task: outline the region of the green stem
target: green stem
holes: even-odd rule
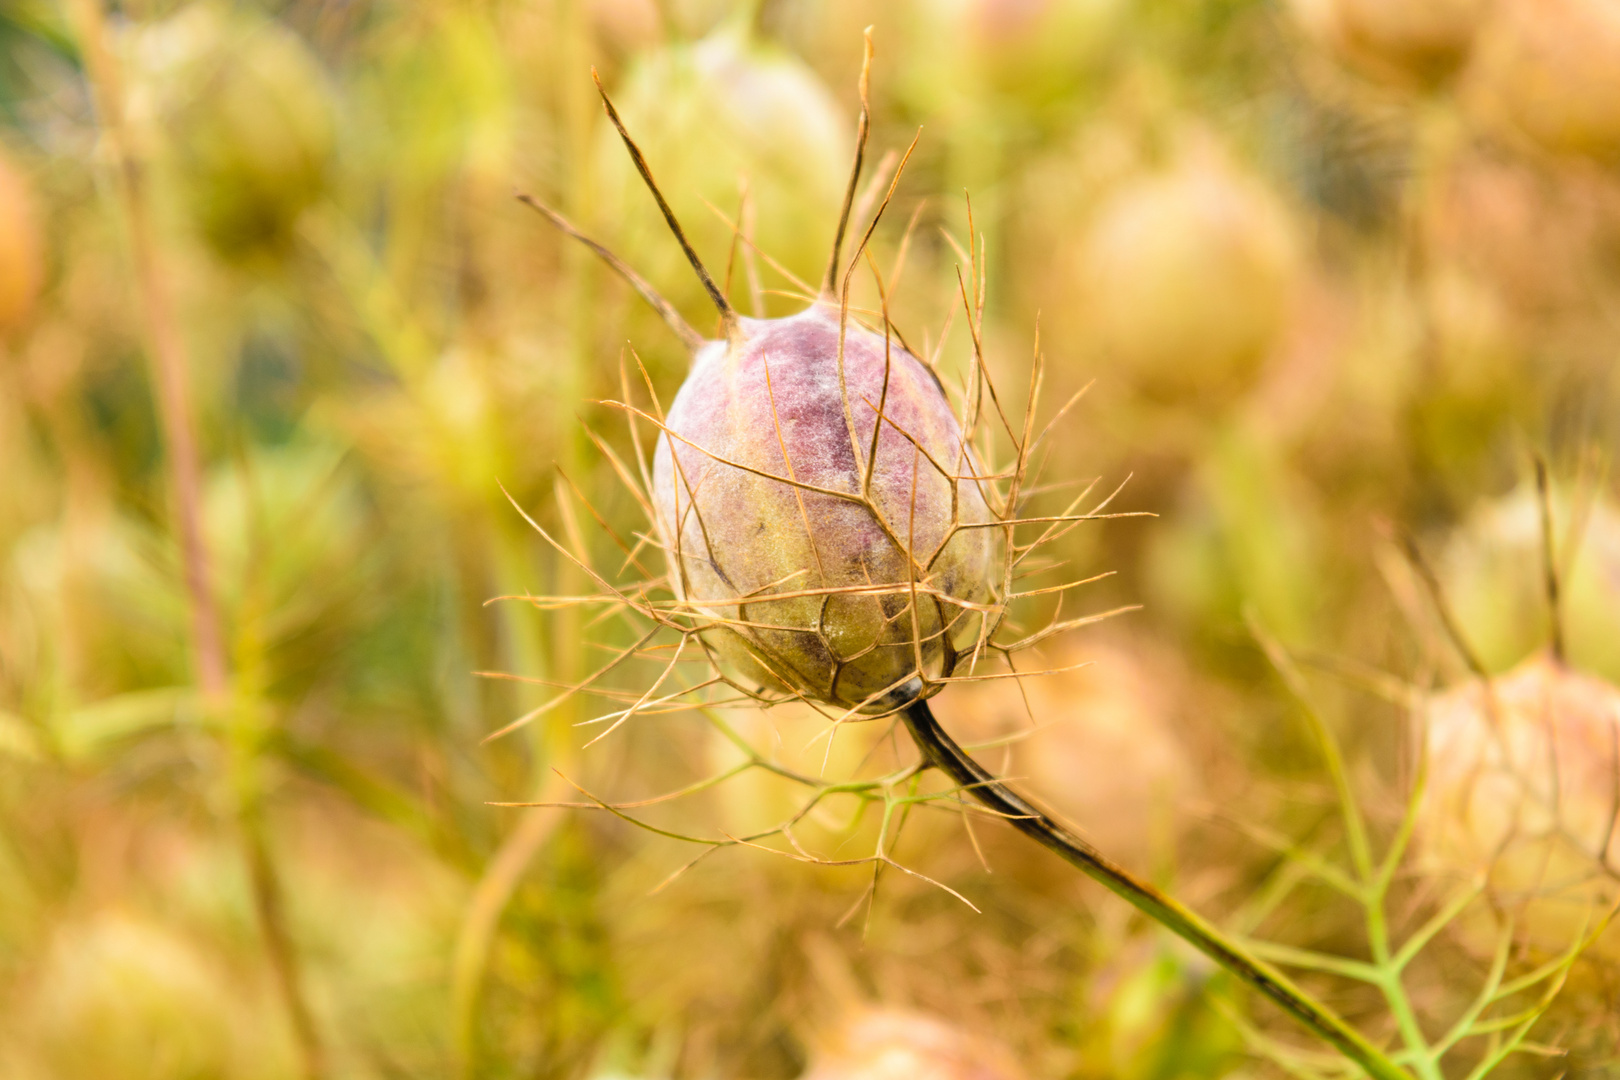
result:
[[[1285,975],[1253,955],[1206,920],[1104,856],[1091,845],[1025,801],[976,762],[942,729],[925,700],[917,700],[905,707],[902,714],[913,739],[928,762],[943,771],[988,808],[1006,817],[1008,824],[1031,837],[1177,935],[1269,999],[1378,1080],[1412,1080],[1411,1076],[1337,1015],[1293,984]]]

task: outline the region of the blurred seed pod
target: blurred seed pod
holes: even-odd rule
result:
[[[1538,950],[1552,954],[1568,948],[1617,894],[1616,864],[1620,864],[1620,829],[1615,828],[1616,801],[1620,796],[1620,691],[1611,684],[1572,670],[1548,655],[1538,654],[1488,685],[1475,680],[1435,697],[1427,710],[1428,777],[1419,825],[1423,853],[1438,871],[1467,879],[1486,873],[1497,904],[1517,918],[1516,934]],[[1460,940],[1482,954],[1494,952],[1498,932],[1495,921],[1481,912],[1455,924]],[[1620,958],[1620,937],[1607,933],[1595,947],[1599,956]]]
[[[1089,324],[1107,361],[1117,361],[1140,390],[1158,398],[1228,397],[1246,388],[1282,332],[1301,261],[1292,223],[1279,200],[1259,182],[1208,153],[1193,154],[1165,170],[1128,182],[1106,198],[1097,212],[1079,251],[1079,286]]]
[[[931,42],[954,45],[961,49],[952,66],[966,62],[977,69],[988,88],[1023,106],[1038,106],[1061,101],[1095,66],[1120,23],[1126,5],[1117,0],[918,0]],[[932,87],[931,96],[949,95],[951,87]],[[955,78],[963,77],[959,66]]]
[[[547,388],[536,384],[539,365],[498,367],[483,363],[483,355],[470,350],[450,350],[417,376],[422,392],[394,391],[370,394],[345,410],[342,418],[348,434],[377,471],[405,494],[433,506],[433,513],[464,514],[484,505],[489,496],[489,476],[500,475],[513,490],[526,489],[534,482],[534,466],[515,456],[507,431],[533,432],[524,450],[531,453],[544,430]],[[515,351],[525,347],[522,341],[505,345]]]
[[[1149,539],[1144,562],[1150,598],[1190,631],[1214,646],[1244,624],[1244,610],[1252,605],[1263,624],[1288,640],[1309,640],[1330,579],[1324,572],[1325,510],[1285,457],[1284,447],[1233,427],[1212,441],[1180,494],[1179,503]]]
[[[741,28],[727,27],[696,43],[672,45],[644,55],[633,63],[613,100],[636,135],[659,184],[699,250],[722,267],[733,236],[703,200],[737,219],[740,178],[746,177],[754,203],[755,243],[806,281],[816,281],[828,252],[852,153],[854,126],[816,75],[797,57],[753,41]],[[666,228],[612,129],[604,124],[594,158],[600,193],[596,216],[614,222],[623,248],[650,254],[638,259],[670,295],[695,301],[699,296],[676,248],[662,241]]]
[[[1010,738],[1006,752],[987,748],[979,754],[1002,774],[1016,777],[1020,788],[1061,814],[1111,857],[1137,869],[1150,869],[1173,836],[1173,806],[1194,796],[1198,784],[1194,767],[1173,726],[1174,676],[1136,651],[1089,641],[1047,650],[1044,666],[1059,668],[1085,663],[1085,667],[1041,676],[961,685],[936,699],[936,713],[968,744]]]
[[[588,7],[589,20],[598,40],[619,54],[632,53],[653,45],[658,39],[663,25],[657,0],[590,0]]]
[[[1549,638],[1549,611],[1544,572],[1544,544],[1540,501],[1533,483],[1526,483],[1507,495],[1479,506],[1449,538],[1439,560],[1439,572],[1448,599],[1472,646],[1490,670],[1504,670],[1520,661]],[[1620,679],[1620,508],[1601,495],[1584,502],[1558,494],[1552,500],[1557,556],[1561,572],[1561,615],[1568,652],[1580,666],[1609,679]]]
[[[1309,36],[1343,61],[1365,73],[1387,81],[1432,84],[1450,76],[1465,62],[1478,30],[1485,17],[1488,0],[1291,0],[1290,6],[1298,22]]]
[[[1453,265],[1488,284],[1508,310],[1526,317],[1554,318],[1575,308],[1593,293],[1593,282],[1604,279],[1620,227],[1620,194],[1611,183],[1584,170],[1538,169],[1526,163],[1480,153],[1462,154],[1447,171],[1425,212],[1424,238],[1434,262]]]
[[[989,1037],[971,1033],[928,1014],[897,1009],[865,1007],[854,1010],[814,1045],[811,1061],[801,1080],[1021,1080],[1026,1075],[1008,1049]]]
[[[134,44],[135,102],[164,132],[184,188],[184,202],[205,239],[221,256],[237,259],[286,249],[301,214],[323,195],[328,182],[335,139],[333,109],[326,77],[317,60],[297,35],[276,22],[243,14],[241,8],[201,0],[141,30]]]
[[[118,1077],[122,1080],[183,1080],[240,1075],[233,1062],[234,1040],[231,994],[224,980],[190,944],[156,923],[115,912],[102,912],[80,923],[61,926],[50,945],[27,1005],[31,1039],[50,1076]]]
[[[43,247],[33,198],[23,177],[13,162],[0,152],[0,333],[14,330],[26,322],[33,309],[40,287],[43,273]]]
[[[1610,0],[1501,0],[1482,37],[1470,79],[1471,98],[1486,117],[1509,128],[1549,151],[1608,159],[1620,154],[1620,8]]]

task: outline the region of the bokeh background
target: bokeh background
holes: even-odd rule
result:
[[[517,511],[582,552],[617,558],[594,513],[629,536],[639,512],[592,436],[625,453],[619,363],[629,341],[667,402],[687,366],[682,346],[622,283],[513,197],[532,191],[613,247],[704,329],[715,319],[604,118],[589,75],[595,65],[699,249],[743,310],[789,313],[824,264],[853,147],[863,27],[876,25],[871,162],[923,135],[872,248],[887,269],[914,224],[892,309],[908,340],[964,364],[955,241],[983,243],[988,363],[1003,388],[1023,387],[1038,328],[1046,362],[1043,414],[1094,381],[1045,446],[1044,481],[1129,481],[1113,507],[1158,515],[1085,524],[1060,544],[1076,576],[1113,570],[1076,608],[1144,607],[1047,647],[1047,666],[1094,663],[1025,688],[1038,729],[1000,761],[1116,856],[1230,925],[1355,953],[1358,932],[1328,896],[1275,889],[1278,856],[1254,832],[1334,840],[1321,761],[1251,627],[1304,656],[1378,827],[1398,817],[1412,758],[1410,712],[1390,686],[1445,687],[1469,675],[1403,545],[1411,537],[1484,669],[1504,672],[1553,641],[1545,548],[1560,577],[1562,651],[1603,688],[1620,678],[1620,508],[1610,465],[1620,436],[1620,15],[1612,0],[202,0],[9,1],[0,11],[0,1076],[18,1080],[332,1077],[757,1078],[870,1076],[833,1065],[849,1017],[878,1006],[932,1014],[921,1039],[990,1039],[1029,1076],[1162,1080],[1275,1072],[1243,1032],[1293,1033],[1272,1013],[1006,829],[919,813],[895,854],[978,905],[904,875],[806,865],[758,850],[724,850],[654,892],[694,851],[602,813],[489,806],[594,793],[630,800],[670,791],[735,764],[734,749],[692,712],[641,718],[585,750],[602,703],[577,697],[493,742],[484,738],[556,695],[544,682],[572,684],[605,656],[590,613],[487,601],[502,595],[579,594],[590,585]],[[1566,1058],[1531,1058],[1505,1075],[1613,1076],[1618,978],[1595,960],[1537,1032]],[[788,793],[751,773],[658,810],[660,824],[715,836],[790,813]],[[1030,721],[1010,682],[947,690],[937,711],[962,738],[992,739]],[[785,712],[731,718],[761,752],[815,769],[825,748],[811,719]],[[218,620],[216,674],[199,657],[183,529],[196,522]],[[834,802],[805,825],[826,853],[869,851],[876,822]],[[1486,959],[1456,934],[1421,991],[1436,1016]],[[195,449],[177,447],[161,405],[161,372],[182,376]],[[861,770],[884,743],[841,744],[828,769]],[[737,255],[729,222],[740,215],[773,265]],[[1341,992],[1334,1004],[1379,1031],[1377,1004]]]

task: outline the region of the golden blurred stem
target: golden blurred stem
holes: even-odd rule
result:
[[[562,254],[565,287],[557,292],[567,318],[564,372],[557,400],[560,437],[556,461],[567,475],[578,480],[585,474],[584,435],[576,410],[586,396],[586,381],[599,315],[593,277],[598,267],[584,247],[570,243]],[[559,72],[571,168],[567,169],[569,188],[564,192],[567,211],[580,221],[593,221],[591,198],[594,188],[592,137],[600,115],[598,103],[578,73],[586,69],[595,50],[583,0],[564,2],[564,61]],[[571,607],[552,615],[551,665],[554,679],[571,685],[582,676],[584,660],[580,611]],[[546,728],[547,757],[554,758],[571,744],[578,709],[572,702],[553,712]],[[567,594],[586,588],[579,568],[549,550],[560,590]],[[555,761],[540,761],[534,787],[550,789]],[[565,516],[566,533],[579,551],[577,521]],[[560,511],[567,496],[559,484],[555,489]]]
[[[554,831],[563,811],[556,808],[540,808],[523,811],[517,824],[503,840],[478,883],[465,911],[455,946],[452,964],[452,1010],[458,1077],[469,1080],[477,1073],[477,1011],[492,946],[505,910],[529,866]],[[562,793],[540,793],[536,801],[554,799]]]
[[[281,881],[269,849],[262,808],[256,801],[239,808],[239,821],[249,871],[254,907],[279,993],[286,1009],[300,1055],[303,1076],[315,1080],[328,1074],[324,1050],[309,1006],[302,990],[297,953],[289,932]]]
[[[1408,293],[1415,305],[1420,354],[1427,378],[1435,378],[1444,345],[1435,323],[1433,287],[1435,270],[1430,231],[1432,218],[1442,210],[1452,165],[1465,145],[1465,134],[1452,110],[1443,102],[1429,101],[1418,111],[1415,136],[1413,175],[1404,211],[1406,242],[1405,274]]]
[[[273,729],[273,718],[264,693],[269,675],[264,628],[269,609],[263,579],[250,578],[239,605],[233,647],[235,680],[227,736],[229,775],[244,860],[247,866],[254,910],[277,990],[281,998],[299,1055],[301,1074],[308,1080],[317,1080],[328,1075],[327,1059],[301,981],[300,967],[289,925],[282,880],[272,854],[265,810],[264,746]],[[262,525],[254,520],[249,532],[262,534]]]
[[[552,808],[524,810],[512,830],[504,837],[474,889],[459,929],[452,961],[452,1022],[457,1078],[471,1080],[478,1073],[478,1010],[491,952],[502,917],[528,869],[557,828],[561,814]],[[591,47],[583,6],[578,0],[564,0],[558,7],[559,62],[557,66],[569,159],[577,165],[566,172],[572,183],[563,203],[576,221],[588,222],[590,139],[597,106],[577,74],[588,69]],[[570,476],[579,476],[581,434],[572,412],[581,398],[580,375],[595,323],[589,285],[589,255],[576,245],[567,245],[562,259],[566,286],[556,291],[569,333],[554,399],[561,415],[555,431],[566,432],[557,448],[557,461]],[[531,748],[536,774],[532,780],[536,802],[563,798],[554,772],[577,715],[571,704],[554,710],[545,725],[532,725]],[[551,679],[571,683],[579,678],[584,656],[576,611],[553,614],[549,672]],[[559,591],[566,593],[579,588],[578,573],[566,560],[556,559]],[[503,570],[516,568],[515,551],[503,544]],[[518,580],[505,572],[503,585]]]
[[[1313,999],[1277,969],[1255,957],[1212,924],[1150,884],[1139,879],[1023,799],[976,762],[942,729],[925,700],[908,705],[901,715],[926,762],[947,774],[986,807],[1006,818],[1007,823],[1044,846],[1198,949],[1233,975],[1269,999],[1378,1080],[1412,1080],[1410,1075],[1328,1008]]]
[[[1447,178],[1453,163],[1466,145],[1466,133],[1452,106],[1442,101],[1426,101],[1418,111],[1414,152],[1414,173],[1409,212],[1414,241],[1426,248],[1427,237],[1424,232],[1430,214],[1435,211],[1437,202],[1444,197]]]
[[[101,124],[128,233],[135,282],[143,311],[149,354],[168,458],[192,624],[192,644],[198,682],[204,698],[217,707],[229,690],[218,611],[209,577],[209,560],[200,522],[200,468],[188,385],[185,349],[160,264],[144,170],[124,127],[123,102],[116,60],[107,46],[100,0],[72,0],[71,7],[77,26],[90,87]]]
[[[1557,549],[1553,523],[1549,471],[1546,460],[1539,452],[1535,458],[1535,474],[1537,487],[1542,543],[1542,571],[1550,625],[1550,647],[1553,658],[1560,664],[1565,663],[1566,657]]]
[[[213,590],[201,517],[201,468],[189,390],[187,355],[161,262],[144,167],[125,127],[120,70],[107,42],[100,0],[69,0],[128,236],[134,280],[145,322],[148,351],[173,488],[175,518],[191,615],[194,664],[205,710],[218,716],[230,708],[231,692],[218,605]],[[231,746],[239,820],[251,882],[255,913],[298,1046],[303,1076],[316,1080],[325,1075],[324,1057],[299,980],[278,879],[266,840],[256,783],[257,741],[248,749],[236,735]]]
[[[458,1076],[468,1080],[478,1072],[477,1014],[490,954],[503,914],[529,866],[554,831],[561,815],[559,810],[544,808],[521,812],[516,826],[504,837],[476,885],[462,918],[452,956],[451,989],[452,1026]],[[512,670],[538,670],[542,652],[524,617],[532,614],[516,605],[503,605],[511,654],[507,659]],[[525,588],[521,544],[497,521],[489,525],[502,589]],[[535,741],[533,749],[538,773],[558,784],[557,778],[547,767],[553,758],[543,738]],[[556,801],[566,797],[563,791],[537,778],[535,801]]]

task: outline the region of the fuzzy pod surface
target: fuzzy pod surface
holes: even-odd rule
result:
[[[824,301],[793,317],[770,320],[741,319],[731,341],[705,344],[671,407],[653,465],[655,503],[675,591],[683,601],[715,622],[704,639],[735,674],[773,692],[788,692],[844,707],[867,707],[918,673],[950,673],[962,643],[976,633],[993,591],[998,539],[959,424],[934,373],[896,342],[848,322],[840,376],[838,310]],[[874,443],[880,405],[885,419]]]

